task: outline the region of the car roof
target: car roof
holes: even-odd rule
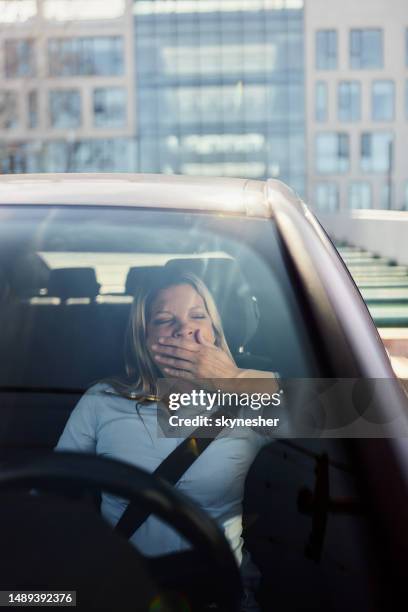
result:
[[[108,174],[62,173],[60,174],[17,174],[0,176],[0,205],[65,205],[129,206],[155,208],[239,213],[251,216],[269,217],[273,214],[269,203],[271,194],[296,201],[296,195],[283,183],[276,180],[263,181],[233,178],[195,177],[178,175],[140,174]]]

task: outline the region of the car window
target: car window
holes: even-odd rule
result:
[[[179,268],[198,273],[212,292],[220,313],[228,344],[235,359],[246,367],[278,372],[282,377],[310,376],[317,371],[307,332],[278,243],[274,222],[269,219],[248,219],[244,217],[120,208],[72,207],[63,208],[29,207],[2,208],[0,232],[1,252],[0,270],[5,279],[0,304],[1,385],[43,388],[84,389],[103,377],[124,374],[125,333],[134,294],[157,270]]]

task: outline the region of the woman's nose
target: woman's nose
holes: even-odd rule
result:
[[[195,330],[194,326],[190,323],[180,323],[176,330],[175,331],[175,336],[178,337],[186,337],[193,336],[195,332]]]

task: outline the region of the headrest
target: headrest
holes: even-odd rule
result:
[[[82,267],[78,268],[69,268],[55,269],[51,270],[48,285],[48,295],[58,297],[63,301],[69,298],[87,297],[93,299],[99,294],[100,284],[97,282],[94,268],[89,268]]]
[[[11,290],[13,294],[19,297],[26,298],[39,295],[40,290],[47,287],[49,279],[50,271],[47,265],[40,255],[34,252],[28,252],[21,255],[16,259],[11,268],[9,277]]]
[[[125,293],[133,296],[135,295],[139,287],[144,285],[150,274],[155,272],[162,268],[158,266],[142,266],[140,267],[131,267],[128,272],[125,285]]]
[[[8,278],[5,272],[0,268],[0,304],[3,303],[7,302],[10,298],[10,284],[8,280]]]
[[[253,295],[250,287],[235,260],[226,258],[180,258],[168,261],[165,267],[170,269],[191,272],[201,278],[213,295],[222,320],[225,335],[232,352],[238,352],[240,347],[244,347],[254,335],[257,329],[259,320],[259,313],[256,299]]]

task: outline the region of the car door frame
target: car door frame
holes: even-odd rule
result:
[[[330,375],[336,378],[387,379],[387,385],[379,385],[382,415],[385,422],[393,421],[397,412],[408,426],[408,401],[402,386],[394,374],[389,359],[370,314],[355,284],[334,246],[309,209],[290,189],[281,184],[278,190],[272,189],[268,200],[278,231],[282,251],[294,283],[294,289],[302,306],[308,314],[315,347],[327,363]],[[406,577],[406,561],[408,553],[408,531],[406,527],[406,514],[408,506],[408,454],[400,431],[396,430],[393,437],[385,438],[348,440],[346,445],[356,469],[357,480],[361,494],[370,510],[374,549],[384,578],[382,589],[385,594],[403,589],[403,582]]]

